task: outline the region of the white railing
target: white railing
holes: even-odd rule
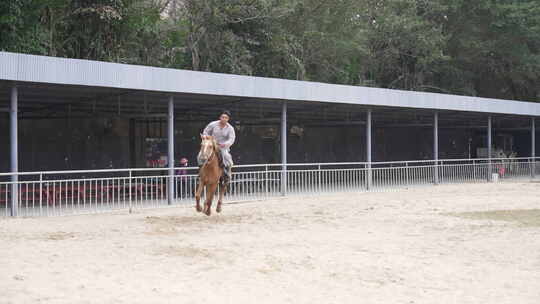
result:
[[[226,201],[236,201],[262,199],[284,195],[300,195],[353,191],[387,191],[407,187],[434,184],[476,182],[488,181],[495,172],[503,179],[531,178],[540,174],[540,158],[515,158],[513,159],[489,159],[399,161],[371,163],[371,169],[366,162],[287,164],[285,172],[280,164],[264,164],[235,166],[232,180],[226,196]],[[0,173],[0,216],[8,216],[15,212],[18,216],[62,215],[100,212],[117,209],[151,208],[163,206],[194,203],[194,195],[197,185],[198,167],[175,168],[175,176],[169,177],[167,169],[130,169],[74,171],[25,172],[16,174],[18,182],[11,182],[12,173]],[[173,179],[173,197],[169,199],[167,192],[170,178]],[[12,211],[12,193],[16,194],[16,204]]]

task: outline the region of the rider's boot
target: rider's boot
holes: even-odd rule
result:
[[[227,184],[229,183],[232,177],[231,167],[225,166],[224,167],[224,174],[223,179],[224,177],[224,183]]]

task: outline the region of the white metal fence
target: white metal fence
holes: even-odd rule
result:
[[[540,158],[515,158],[513,159],[492,159],[382,162],[372,163],[331,163],[287,164],[285,171],[281,164],[243,165],[234,167],[233,177],[225,201],[236,201],[262,199],[285,195],[300,195],[354,191],[387,191],[412,186],[449,183],[484,182],[489,180],[494,172],[501,179],[530,178],[540,174]],[[18,182],[11,181],[12,173],[0,173],[0,216],[9,216],[15,213],[19,216],[38,216],[92,213],[117,209],[150,208],[163,206],[194,203],[194,195],[197,184],[197,176],[198,168],[194,167],[175,168],[175,176],[169,177],[167,169],[131,169],[75,171],[28,172],[16,174]],[[169,178],[173,178],[173,197],[168,199]]]

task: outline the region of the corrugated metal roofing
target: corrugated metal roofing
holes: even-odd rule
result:
[[[540,103],[525,102],[422,92],[406,91],[301,81],[214,73],[131,65],[84,60],[49,57],[4,52],[0,52],[0,80],[41,83],[141,90],[170,93],[185,93],[265,99],[323,102],[377,106],[474,112],[536,116],[540,116]]]

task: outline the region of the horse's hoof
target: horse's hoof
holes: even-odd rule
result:
[[[216,212],[219,213],[221,212],[221,205],[218,205],[216,209]]]
[[[204,212],[205,215],[210,216],[211,214],[211,210],[209,209]]]
[[[197,205],[196,207],[196,211],[198,212],[202,212],[202,208],[201,207]]]

